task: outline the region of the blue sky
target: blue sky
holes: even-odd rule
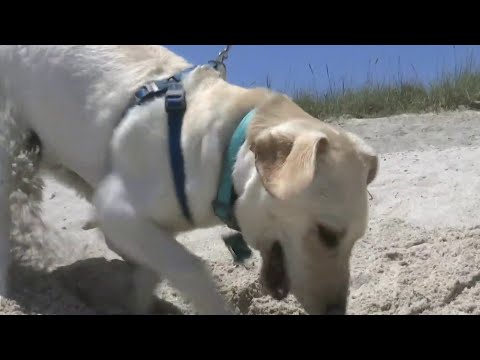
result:
[[[456,63],[461,64],[469,55],[477,59],[480,54],[480,46],[476,45],[427,45],[343,45],[339,46],[305,45],[234,45],[227,61],[229,81],[242,86],[265,86],[268,78],[273,88],[291,93],[296,89],[313,87],[322,91],[328,88],[329,82],[326,67],[331,83],[341,84],[343,80],[347,86],[357,86],[366,82],[368,73],[375,80],[385,80],[398,79],[400,72],[403,78],[415,78],[425,83],[431,81],[443,70],[453,70]],[[188,59],[191,63],[202,64],[215,57],[225,45],[171,45],[167,47]]]

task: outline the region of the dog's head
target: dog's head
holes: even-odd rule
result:
[[[242,200],[238,207],[238,219],[246,238],[262,255],[261,282],[275,299],[282,299],[291,291],[310,314],[345,313],[349,286],[349,258],[354,243],[365,234],[368,217],[368,197],[367,186],[377,177],[378,159],[373,150],[360,138],[348,132],[336,129],[308,115],[287,98],[281,96],[261,107],[251,125],[248,136],[248,150],[255,168],[246,184]]]

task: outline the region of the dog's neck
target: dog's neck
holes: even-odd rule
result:
[[[220,121],[229,128],[225,133],[227,141],[222,147],[224,160],[231,160],[232,156],[235,158],[231,179],[236,198],[235,205],[224,199],[228,197],[228,193],[220,199],[223,204],[227,203],[233,207],[233,217],[236,219],[231,219],[235,226],[241,226],[238,222],[235,215],[235,209],[238,202],[242,202],[242,197],[246,190],[249,181],[258,176],[255,165],[255,160],[253,154],[250,150],[250,145],[251,141],[247,138],[253,134],[257,133],[251,129],[252,122],[255,123],[255,118],[254,114],[273,98],[277,97],[278,94],[266,89],[252,89],[250,90],[242,89],[243,93],[232,96],[229,104],[230,110],[225,113],[229,115]],[[236,146],[229,148],[234,137],[236,138],[235,142],[237,142],[239,137],[247,137],[238,149]],[[228,170],[224,162],[224,167],[221,171],[222,176],[220,185],[225,185],[223,176],[223,172]],[[236,152],[232,154],[231,151]],[[234,87],[235,90],[239,89]],[[228,101],[229,99],[223,99]]]
[[[267,89],[260,88],[252,89],[243,89],[232,85],[226,84],[225,94],[229,94],[228,87],[233,92],[232,96],[227,98],[222,98],[223,104],[218,104],[219,107],[225,107],[225,101],[228,105],[226,111],[222,112],[221,118],[217,120],[225,126],[225,135],[226,142],[222,145],[221,150],[224,156],[228,156],[230,142],[242,119],[253,110],[255,110],[270,99],[275,93]],[[236,195],[240,197],[244,191],[248,180],[252,175],[252,170],[255,170],[255,162],[249,148],[248,138],[240,147],[237,153],[232,175],[233,184]],[[244,130],[247,137],[250,132],[250,123]]]

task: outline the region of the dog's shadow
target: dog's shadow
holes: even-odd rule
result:
[[[133,268],[123,260],[108,260],[104,258],[91,258],[77,261],[69,265],[61,266],[50,272],[43,271],[27,266],[15,265],[13,272],[17,285],[14,289],[14,299],[29,312],[37,312],[49,314],[67,314],[71,312],[79,314],[83,313],[105,315],[126,315],[131,314],[127,306],[128,300],[131,295],[133,280]],[[153,295],[154,304],[151,310],[147,315],[182,315],[181,309],[175,305]],[[62,304],[51,304],[54,300]],[[85,310],[77,310],[82,306]]]

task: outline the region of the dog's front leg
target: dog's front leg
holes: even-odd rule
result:
[[[130,260],[155,272],[159,277],[164,276],[180,291],[191,300],[198,311],[203,314],[228,314],[226,304],[217,291],[215,284],[203,261],[191,253],[183,246],[175,240],[171,233],[160,228],[151,221],[138,215],[134,208],[128,200],[128,195],[120,178],[112,174],[101,185],[94,198],[94,204],[97,210],[100,227],[114,247]],[[147,298],[152,294],[137,294],[137,298]],[[137,291],[146,291],[145,286],[138,286]]]

